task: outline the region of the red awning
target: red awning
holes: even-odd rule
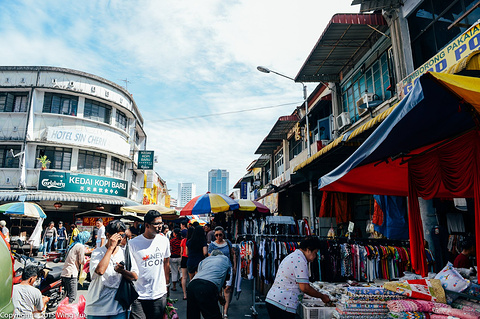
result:
[[[387,23],[381,14],[336,14],[332,18],[321,36],[294,80],[300,82],[339,82],[341,73],[345,74],[355,65],[381,36],[387,31],[388,27]]]

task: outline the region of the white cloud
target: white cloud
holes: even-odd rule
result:
[[[0,59],[4,65],[49,65],[76,69],[94,74],[123,85],[121,79],[129,79],[128,89],[133,95],[145,120],[145,129],[148,135],[148,149],[153,149],[160,157],[156,169],[176,195],[177,182],[195,182],[199,193],[206,191],[208,171],[213,168],[227,169],[230,173],[230,185],[234,184],[245,172],[246,165],[258,157],[254,152],[280,115],[290,114],[296,105],[280,106],[287,103],[302,102],[302,86],[275,75],[257,72],[256,65],[263,65],[292,77],[296,75],[333,14],[341,12],[358,12],[358,7],[350,7],[351,0],[331,2],[312,0],[204,0],[200,1],[148,0],[85,1],[69,2],[58,0],[39,1],[31,0],[2,2],[0,33],[7,46],[0,52]],[[278,106],[250,112],[178,121],[164,122],[165,119],[257,108],[268,106]],[[314,90],[315,84],[308,84],[309,91]]]

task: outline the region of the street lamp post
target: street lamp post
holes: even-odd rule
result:
[[[257,70],[264,73],[273,73],[298,83],[302,84],[303,88],[303,93],[305,112],[306,125],[307,145],[307,154],[310,159],[311,156],[310,133],[309,127],[308,110],[308,102],[307,89],[306,85],[302,82],[298,82],[294,79],[290,77],[272,70],[262,66],[257,66]],[[309,184],[309,212],[312,225],[315,232],[315,221],[313,209],[313,199],[312,182],[310,179]]]

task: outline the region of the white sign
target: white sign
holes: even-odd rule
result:
[[[48,127],[46,131],[46,137],[47,141],[78,146],[93,147],[101,149],[128,157],[130,154],[130,146],[126,140],[121,136],[109,131],[92,128],[86,128],[80,129],[64,126],[58,127]]]
[[[348,228],[348,232],[351,233],[354,231],[354,223],[350,221],[349,224]]]

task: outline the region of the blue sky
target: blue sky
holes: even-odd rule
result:
[[[3,44],[0,59],[2,65],[43,65],[69,68],[94,74],[124,86],[123,79],[128,79],[128,90],[133,96],[145,120],[144,128],[148,135],[147,148],[154,151],[160,160],[154,168],[167,183],[173,197],[177,196],[177,183],[192,182],[197,185],[197,195],[207,191],[207,175],[209,170],[218,168],[230,171],[230,189],[245,173],[246,168],[258,155],[253,154],[280,115],[289,115],[296,106],[302,103],[302,86],[276,75],[257,72],[256,66],[262,65],[291,77],[295,77],[334,13],[359,12],[359,6],[350,6],[352,0],[323,1],[317,0],[184,0],[180,1],[162,0],[74,1],[0,0],[0,35]],[[199,116],[258,108],[262,110],[204,117]],[[309,94],[317,84],[312,83],[308,85]]]

